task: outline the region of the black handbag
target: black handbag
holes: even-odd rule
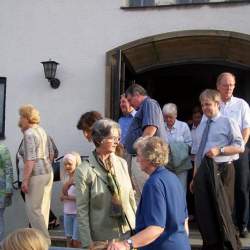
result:
[[[61,180],[60,167],[61,162],[59,161],[64,157],[62,156],[60,157],[55,160],[54,161],[52,164],[53,174],[54,172],[54,177],[53,181],[56,182]]]

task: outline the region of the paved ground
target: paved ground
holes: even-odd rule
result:
[[[24,205],[24,204],[19,193],[19,191],[15,191],[13,198],[13,203],[11,207],[7,208],[5,213],[6,229],[6,233],[7,235],[10,231],[11,232],[17,228],[21,228],[29,226],[27,220],[25,212]],[[58,196],[59,184],[56,183],[53,188],[54,194],[52,200],[52,208],[56,215],[61,214],[62,214],[62,210],[61,203]],[[190,242],[194,249],[199,249],[198,247],[202,245],[202,241],[199,233],[197,229],[192,225],[191,227],[190,234]],[[242,239],[242,244],[244,248],[250,250],[250,235],[249,233],[249,237],[245,239]],[[63,234],[63,229],[62,227],[57,230],[51,231],[51,235],[59,236],[63,238],[64,232]]]

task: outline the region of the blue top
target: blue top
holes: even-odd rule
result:
[[[136,112],[133,108],[133,111],[127,115],[125,116],[124,114],[123,116],[119,118],[118,122],[121,128],[121,143],[124,144],[124,140],[127,133],[129,127],[136,113]]]
[[[140,137],[142,136],[143,132],[144,129],[148,126],[155,126],[157,129],[155,136],[159,136],[160,137],[167,142],[167,138],[166,131],[164,123],[164,121],[161,109],[157,101],[148,97],[147,96],[141,104],[131,123],[126,136],[124,140],[124,145],[128,153],[132,154],[136,153],[133,147],[134,142]]]
[[[216,116],[211,119],[212,120],[208,134],[207,140],[205,146],[203,153],[203,157],[211,148],[215,147],[234,146],[244,149],[244,143],[239,126],[235,121],[229,118],[224,116],[219,112]],[[208,118],[204,115],[199,125],[196,130],[197,141],[193,142],[191,153],[193,154],[197,154],[201,141],[203,132],[206,126],[206,121],[207,123]],[[232,161],[238,159],[238,154],[233,155],[221,155],[214,157],[214,161],[219,163],[220,162],[225,162]],[[199,167],[197,162],[196,160],[196,166]]]
[[[144,185],[140,202],[137,210],[136,219],[136,232],[141,231],[149,226],[159,226],[165,229],[164,230],[163,234],[152,243],[144,247],[138,248],[145,250],[190,250],[190,246],[187,234],[184,228],[185,219],[187,218],[186,199],[182,186],[176,175],[172,173],[163,167],[158,167],[150,176]]]

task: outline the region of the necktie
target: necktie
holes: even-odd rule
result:
[[[206,123],[206,126],[203,132],[201,141],[199,147],[198,151],[196,155],[196,167],[198,168],[200,165],[202,160],[205,147],[207,140],[208,135],[210,127],[210,125],[212,121],[211,119],[208,119]]]

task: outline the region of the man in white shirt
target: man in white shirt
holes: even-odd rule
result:
[[[244,142],[246,144],[249,138],[250,132],[250,109],[248,103],[242,99],[233,96],[233,92],[235,87],[236,80],[234,75],[228,72],[224,72],[218,76],[216,86],[221,95],[220,111],[222,115],[226,116],[235,120],[239,126],[241,131]],[[239,228],[240,232],[240,236],[246,238],[248,233],[247,227],[249,216],[249,190],[250,192],[249,183],[249,170],[248,153],[246,149],[234,163],[235,167],[235,220],[236,224]]]

